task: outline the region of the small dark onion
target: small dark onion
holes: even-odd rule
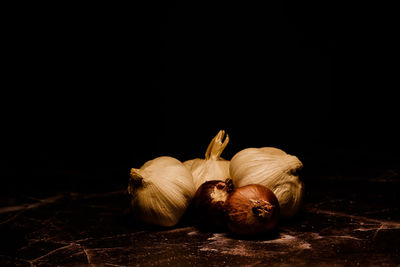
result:
[[[242,235],[248,235],[265,234],[270,232],[276,228],[278,224],[280,209],[279,203],[276,197],[272,191],[266,187],[258,184],[251,184],[235,189],[231,194],[226,202],[227,227],[234,233]]]
[[[203,227],[210,228],[219,228],[225,226],[225,203],[233,189],[233,185],[232,180],[228,178],[224,181],[216,180],[208,181],[202,184],[197,190],[193,199],[193,204],[195,215]]]

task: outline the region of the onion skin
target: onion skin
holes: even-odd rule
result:
[[[197,190],[193,199],[193,204],[195,215],[199,222],[201,227],[212,229],[221,228],[225,226],[225,204],[230,194],[233,190],[233,185],[232,180],[228,178],[224,181],[216,180],[208,181],[202,184]]]
[[[234,233],[241,235],[259,235],[271,232],[277,227],[279,221],[280,209],[279,203],[276,197],[272,191],[266,187],[258,184],[251,184],[235,189],[231,194],[226,202],[225,209],[228,228]]]

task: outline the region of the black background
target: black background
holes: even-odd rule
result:
[[[161,155],[173,156],[182,161],[203,156],[210,140],[221,129],[225,129],[232,139],[222,156],[228,159],[243,148],[250,147],[275,146],[299,157],[304,162],[308,175],[338,175],[368,171],[374,168],[398,168],[397,98],[394,88],[398,87],[395,69],[398,59],[395,38],[393,8],[386,6],[373,6],[325,1],[313,1],[305,3],[283,1],[265,4],[222,2],[208,2],[190,3],[179,1],[137,5],[99,4],[21,5],[3,8],[2,44],[1,143],[0,173],[2,192],[63,189],[78,190],[83,185],[94,186],[98,184],[125,185],[131,167],[139,167],[146,161]]]

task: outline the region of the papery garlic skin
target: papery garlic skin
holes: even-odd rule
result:
[[[177,224],[189,205],[195,193],[195,189],[191,173],[187,169],[180,161],[172,157],[162,156],[146,162],[140,169],[131,168],[131,176],[128,187],[128,192],[131,196],[131,206],[133,214],[142,221],[151,224],[163,226],[173,226]]]
[[[250,184],[260,184],[269,188],[276,196],[279,202],[281,215],[282,218],[288,218],[294,216],[298,212],[301,205],[303,194],[303,184],[296,172],[303,167],[302,163],[296,156],[290,155],[280,149],[271,147],[265,147],[261,148],[247,148],[235,154],[230,163],[230,176],[236,188]]]
[[[214,180],[220,180],[222,181],[230,177],[229,170],[229,161],[225,160],[211,161],[200,159],[195,159],[192,165],[191,170],[194,183],[196,189],[201,186],[204,182]]]
[[[225,140],[222,142],[225,134],[225,130],[220,130],[218,134],[213,138],[209,145],[205,154],[205,159],[195,158],[197,159],[188,160],[183,163],[191,173],[192,175],[196,190],[205,182],[213,180],[219,180],[224,181],[225,179],[230,177],[229,166],[229,161],[221,158],[220,156],[223,151],[227,145],[229,141],[229,136],[226,134]]]

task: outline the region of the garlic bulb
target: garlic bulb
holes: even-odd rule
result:
[[[271,147],[264,147],[262,148],[248,148],[239,152],[231,159],[230,168],[230,174],[235,186],[239,187],[251,184],[261,184],[271,189],[276,196],[279,202],[281,211],[281,218],[287,218],[296,214],[300,207],[303,194],[303,184],[296,172],[303,166],[300,160],[295,156],[290,155],[279,149]]]
[[[205,154],[205,159],[201,159],[197,158],[192,160],[185,161],[183,164],[189,169],[192,175],[196,190],[201,186],[204,182],[214,180],[224,180],[230,177],[229,172],[229,161],[228,161],[219,157],[229,142],[229,137],[227,133],[225,139],[222,143],[222,141],[225,135],[225,130],[220,130],[218,134],[213,138],[208,147]]]
[[[194,196],[195,192],[192,176],[185,166],[178,160],[171,157],[163,156],[154,159],[147,162],[139,169],[132,168],[128,188],[128,192],[131,196],[131,205],[133,214],[142,221],[148,223],[163,226],[172,226],[177,224],[189,205],[191,200]]]

